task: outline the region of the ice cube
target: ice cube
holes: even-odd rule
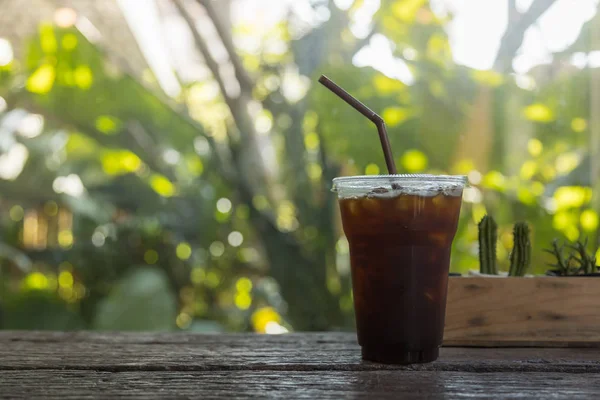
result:
[[[399,196],[395,201],[396,208],[399,210],[403,211],[407,211],[411,209],[413,205],[413,200],[414,198],[410,196]]]
[[[447,235],[441,232],[434,232],[427,235],[429,236],[429,240],[435,245],[441,247],[443,247],[447,245],[448,239]]]
[[[374,198],[365,198],[361,200],[361,204],[364,210],[365,209],[368,213],[373,214],[380,213],[381,211],[381,203],[380,205],[381,200]]]
[[[347,207],[350,213],[354,216],[358,216],[360,212],[360,207],[359,200],[357,199],[348,199],[350,200],[346,200],[347,204]]]
[[[431,302],[435,302],[435,298],[436,298],[435,294],[435,290],[430,288],[431,289],[427,289],[424,294],[425,298]]]
[[[439,207],[445,207],[446,203],[447,203],[446,198],[447,197],[442,194],[438,194],[438,195],[432,198],[432,202],[434,206]]]

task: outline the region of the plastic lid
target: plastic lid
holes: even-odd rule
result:
[[[333,186],[332,191],[337,192],[340,198],[369,196],[378,197],[392,197],[404,194],[418,195],[423,196],[433,196],[442,193],[446,195],[460,196],[467,182],[466,176],[462,175],[441,175],[419,174],[398,174],[396,175],[373,175],[340,177],[333,179]]]

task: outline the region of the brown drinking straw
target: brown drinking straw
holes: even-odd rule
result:
[[[332,81],[322,74],[318,81],[330,90],[351,106],[370,120],[376,125],[383,150],[386,163],[389,174],[396,174],[397,172],[390,145],[384,120],[377,114]]]

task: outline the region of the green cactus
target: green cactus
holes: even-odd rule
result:
[[[514,225],[513,233],[514,245],[510,257],[510,263],[509,276],[524,276],[529,268],[531,260],[531,246],[529,234],[529,225],[525,222],[519,222]]]
[[[478,225],[479,235],[479,250],[480,272],[484,274],[490,274],[497,275],[498,273],[496,263],[497,226],[496,222],[494,221],[493,217],[487,215],[482,218]]]

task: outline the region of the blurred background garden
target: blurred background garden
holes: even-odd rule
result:
[[[341,230],[336,200],[330,189],[333,176],[382,173],[385,167],[374,126],[315,82],[320,74],[328,75],[385,117],[400,172],[467,174],[472,187],[465,192],[460,224],[453,248],[452,271],[477,270],[477,222],[488,212],[499,222],[499,267],[507,269],[514,221],[527,220],[532,228],[533,268],[544,274],[549,257],[542,251],[555,238],[573,240],[589,237],[591,251],[597,243],[600,173],[600,21],[595,0],[0,0],[0,329],[52,329],[238,331],[281,333],[293,330],[353,330],[348,247]]]

